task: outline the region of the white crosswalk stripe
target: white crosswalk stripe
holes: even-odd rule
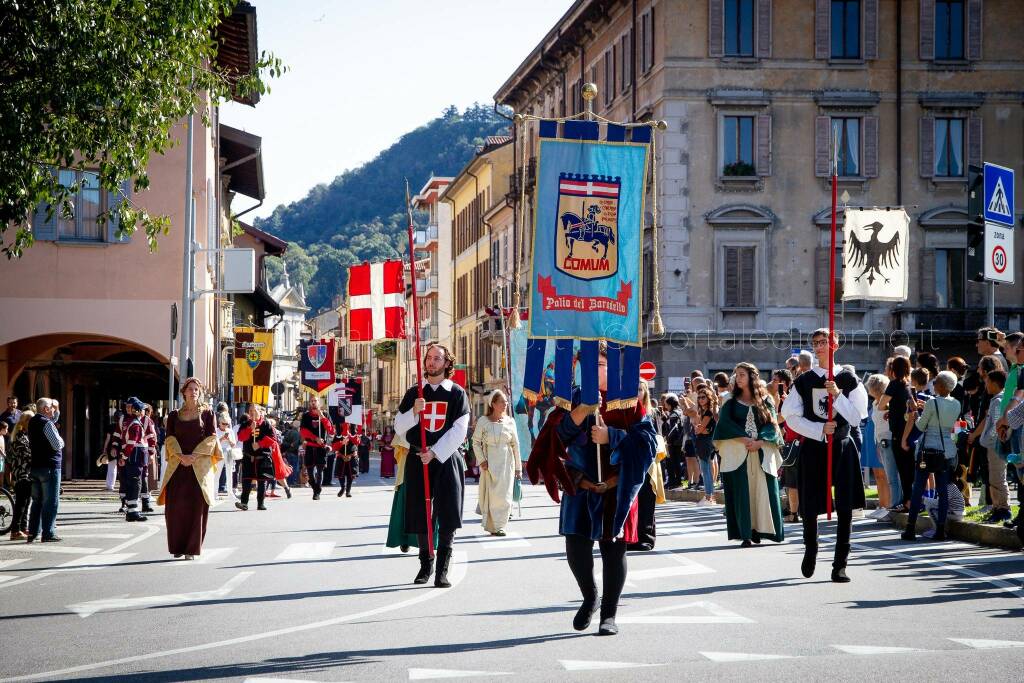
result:
[[[279,561],[294,560],[308,560],[323,559],[331,556],[333,552],[335,544],[332,540],[327,542],[316,542],[294,543],[289,545],[280,553],[276,556],[275,560]]]
[[[62,569],[98,569],[102,567],[108,567],[126,560],[134,556],[134,553],[124,553],[122,554],[98,554],[79,557],[58,566]]]
[[[487,535],[465,536],[461,539],[457,538],[456,543],[463,542],[475,542],[476,547],[469,549],[486,550],[502,550],[508,548],[516,548],[531,547],[532,544],[519,533],[508,531],[506,536],[502,537]]]
[[[209,565],[223,560],[235,551],[238,547],[226,547],[222,548],[204,548],[199,556],[192,562],[188,563],[190,565]]]
[[[68,554],[92,554],[100,552],[103,549],[92,547],[81,547],[66,545],[62,543],[44,543],[36,542],[34,543],[20,543],[5,545],[2,547],[6,550],[49,553]]]

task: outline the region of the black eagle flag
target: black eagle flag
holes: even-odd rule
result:
[[[844,231],[843,279],[843,300],[906,301],[908,286],[907,270],[909,218],[903,209],[864,209],[846,208],[845,212]]]

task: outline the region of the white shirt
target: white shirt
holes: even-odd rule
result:
[[[440,462],[446,462],[465,441],[470,421],[470,414],[468,413],[459,417],[448,431],[440,437],[430,449]],[[393,429],[404,437],[407,432],[417,425],[417,418],[412,409],[408,411],[396,413]],[[439,387],[450,392],[454,383],[451,379],[445,378],[438,384],[430,384],[427,380],[423,380],[423,388],[429,386],[435,390]],[[421,444],[415,444],[418,448]]]
[[[783,404],[781,412],[785,418],[787,426],[804,437],[819,441],[824,441],[824,423],[810,420],[804,416],[804,408],[802,399],[798,391],[794,389],[789,394]],[[841,394],[833,399],[833,408],[837,412],[852,425],[859,425],[867,416],[868,396],[863,384],[858,382],[856,387],[848,396]],[[826,377],[826,369],[819,367],[815,367],[807,372],[813,372],[820,377]],[[841,367],[837,365],[833,369],[833,374],[838,375],[841,371]]]

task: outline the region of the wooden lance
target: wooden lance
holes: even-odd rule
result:
[[[413,323],[415,343],[415,354],[417,374],[417,393],[419,399],[423,399],[423,383],[417,289],[416,284],[414,226],[408,181],[406,178],[406,200],[408,219],[409,262],[412,287],[412,299]],[[434,557],[433,527],[429,467],[428,463],[423,463],[423,475],[425,503],[428,553],[430,558]],[[420,416],[420,453],[427,451],[426,430],[422,416]]]
[[[830,382],[834,381],[833,367],[834,363],[835,317],[835,284],[836,260],[837,204],[838,142],[834,133],[832,143],[831,204],[831,236],[829,256],[829,313],[828,362],[827,377]],[[833,508],[832,493],[833,461],[834,436],[830,433],[827,437],[827,467],[826,490],[826,505],[827,519],[831,521]],[[833,397],[830,391],[827,396],[827,419],[830,423],[833,419]]]

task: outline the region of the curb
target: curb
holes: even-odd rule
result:
[[[1001,526],[950,520],[947,524],[947,538],[977,545],[995,547],[1011,550],[1022,550],[1022,542],[1015,531]],[[704,497],[702,491],[692,491],[675,489],[666,491],[666,499],[671,501],[696,503]],[[892,514],[891,525],[900,531],[906,528],[908,515],[904,513]],[[931,521],[927,518],[918,517],[917,532],[919,533],[932,528]],[[724,493],[719,491],[713,495],[717,503],[724,505]],[[867,509],[877,509],[877,500],[869,500]]]

